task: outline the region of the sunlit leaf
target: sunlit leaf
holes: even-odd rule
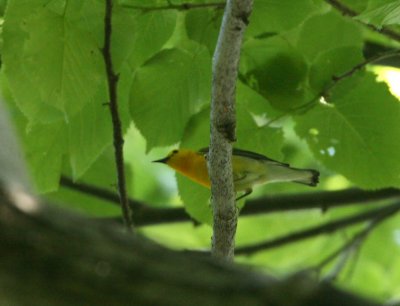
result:
[[[400,144],[396,140],[400,134],[400,104],[389,92],[384,84],[376,82],[374,75],[366,74],[343,81],[333,93],[329,104],[318,104],[309,112],[296,118],[297,124],[296,131],[302,138],[306,139],[315,156],[329,168],[342,174],[358,186],[365,188],[382,188],[392,186],[399,186],[400,161],[398,155]]]

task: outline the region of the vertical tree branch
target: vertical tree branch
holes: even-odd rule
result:
[[[209,161],[208,165],[211,182],[211,187],[213,214],[213,226],[212,253],[214,257],[232,260],[234,253],[234,241],[237,224],[237,211],[235,203],[235,196],[232,172],[232,142],[236,140],[235,131],[236,126],[235,109],[235,93],[240,50],[244,31],[248,23],[248,18],[252,9],[253,0],[227,0],[224,14],[213,61],[213,71],[212,94],[210,121],[211,134],[210,139]]]
[[[119,197],[123,215],[124,222],[128,230],[133,230],[133,224],[131,212],[128,201],[126,190],[125,176],[124,171],[123,148],[124,139],[123,141],[121,122],[118,111],[118,99],[117,94],[118,76],[114,71],[112,60],[111,51],[112,18],[112,9],[113,5],[112,0],[105,0],[104,38],[104,45],[102,51],[107,75],[109,98],[109,105],[112,119],[113,129],[113,137],[115,156]]]

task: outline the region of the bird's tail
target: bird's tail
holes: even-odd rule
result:
[[[311,186],[317,186],[317,185],[319,182],[319,177],[320,173],[318,171],[311,169],[303,169],[291,168],[291,169],[301,172],[302,174],[300,177],[293,181],[294,182]]]
[[[311,169],[305,169],[293,168],[286,164],[274,164],[272,165],[268,165],[268,169],[270,176],[270,182],[294,182],[310,186],[317,186],[319,179],[319,172],[315,170]]]

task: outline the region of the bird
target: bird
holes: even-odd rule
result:
[[[235,200],[241,199],[252,193],[254,186],[277,182],[292,182],[312,186],[317,186],[319,179],[319,171],[312,169],[305,169],[295,168],[286,163],[279,162],[261,154],[236,148],[232,149],[232,160],[233,176],[235,192],[245,192]],[[172,150],[166,157],[152,161],[158,163],[163,163],[197,183],[209,189],[211,185],[208,173],[207,162],[208,148],[204,148],[197,151],[189,149]]]

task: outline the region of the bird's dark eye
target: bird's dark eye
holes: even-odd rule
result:
[[[174,150],[173,149],[172,154],[174,154],[178,153],[178,150]]]

